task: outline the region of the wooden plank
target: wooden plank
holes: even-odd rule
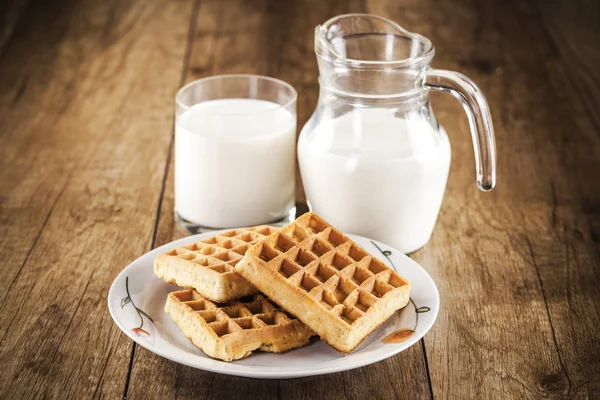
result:
[[[490,104],[496,128],[498,156],[498,187],[490,194],[477,192],[474,181],[472,148],[468,136],[468,123],[458,103],[443,94],[432,96],[436,115],[449,134],[453,148],[453,160],[446,195],[433,239],[424,249],[413,255],[431,274],[441,290],[442,308],[438,321],[425,339],[434,396],[446,398],[497,398],[590,397],[599,392],[600,350],[597,340],[597,327],[599,323],[597,284],[600,280],[598,242],[600,188],[595,184],[600,166],[600,140],[566,77],[566,68],[545,34],[538,12],[527,3],[512,1],[463,2],[441,1],[367,1],[367,11],[390,16],[403,25],[432,39],[438,53],[432,66],[463,72],[482,88]]]
[[[274,76],[290,83],[299,91],[298,116],[298,127],[301,128],[314,109],[318,95],[317,72],[313,46],[313,28],[336,14],[361,11],[358,2],[322,2],[317,0],[297,2],[252,1],[202,1],[198,18],[198,31],[191,58],[188,81],[211,75],[227,73],[254,73]],[[422,349],[416,344],[410,349],[391,359],[360,369],[332,375],[291,380],[271,381],[233,377],[205,372],[166,361],[144,349],[137,347],[127,397],[142,398],[151,392],[159,397],[250,398],[270,399],[353,398],[428,398],[429,394]],[[156,246],[186,235],[173,221],[173,170],[171,161],[158,227]]]
[[[586,108],[589,116],[598,132],[600,132],[600,74],[600,51],[598,51],[600,44],[600,2],[593,0],[581,0],[577,1],[561,0],[535,0],[540,8],[545,26],[562,59],[567,74],[571,79],[575,88]]]
[[[107,289],[122,267],[150,248],[172,122],[172,95],[179,85],[191,3],[184,1],[109,2],[90,0],[78,2],[45,2],[29,8],[0,60],[0,179],[2,186],[0,209],[0,245],[2,300],[0,307],[0,398],[79,397],[121,397],[127,372],[131,343],[112,322],[106,306]]]
[[[6,44],[11,38],[14,31],[30,2],[30,0],[5,0],[0,3],[0,55],[1,55]]]
[[[554,1],[539,2],[547,30],[554,41],[556,51],[561,57],[561,63],[551,63],[549,76],[551,84],[547,92],[554,92],[557,103],[553,121],[567,117],[561,129],[555,128],[552,137],[555,149],[554,157],[542,160],[544,169],[550,172],[548,190],[551,200],[551,211],[539,217],[547,229],[531,229],[530,237],[541,236],[541,240],[528,242],[529,251],[542,281],[558,349],[571,383],[569,396],[580,398],[595,398],[600,392],[600,344],[598,337],[600,294],[597,289],[600,282],[600,203],[600,187],[596,184],[600,167],[600,74],[597,67],[600,57],[598,42],[600,31],[599,21],[600,3],[591,1],[570,2]],[[568,123],[575,124],[576,129],[570,129]]]

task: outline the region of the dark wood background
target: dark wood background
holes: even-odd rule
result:
[[[600,31],[600,2],[593,0],[349,0],[331,1],[157,0],[131,1],[103,0],[10,0],[0,2],[0,398],[74,397],[79,398],[349,398],[600,398]],[[272,381],[237,378],[200,371],[165,360],[133,344],[111,321],[105,301],[110,284],[124,266],[150,249],[185,235],[173,222],[172,132],[175,91],[185,82],[211,75],[236,72],[267,74],[289,82],[299,91],[299,127],[315,108],[318,90],[313,41],[313,27],[338,13],[367,12],[390,17],[408,29],[428,36],[437,47],[433,67],[461,71],[477,82],[489,100],[497,132],[498,189],[487,194],[477,191],[467,120],[458,102],[445,94],[432,94],[436,115],[449,133],[454,154],[447,191],[434,235],[428,246],[412,255],[435,279],[441,294],[441,312],[432,330],[416,346],[386,361],[344,373],[300,379]],[[297,199],[303,210],[304,194],[299,184]]]

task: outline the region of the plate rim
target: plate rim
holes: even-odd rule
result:
[[[409,338],[396,348],[390,348],[390,351],[362,361],[355,360],[351,363],[339,361],[358,353],[351,353],[334,360],[326,361],[333,364],[318,368],[296,370],[265,371],[255,366],[242,365],[209,358],[201,358],[207,365],[198,365],[196,354],[186,353],[193,357],[187,358],[170,355],[163,349],[144,341],[121,323],[121,318],[116,314],[117,308],[113,307],[111,301],[118,289],[116,284],[126,279],[127,270],[138,264],[143,263],[143,259],[156,256],[176,247],[235,229],[231,228],[218,230],[192,235],[169,242],[145,253],[131,262],[119,272],[112,282],[106,299],[110,315],[113,321],[124,334],[136,343],[151,352],[171,361],[204,371],[228,375],[260,379],[287,379],[321,375],[345,371],[367,366],[389,358],[411,347],[423,338],[430,330],[439,315],[440,303],[439,291],[435,282],[429,274],[422,266],[399,250],[373,239],[353,234],[343,233],[353,240],[371,242],[382,254],[386,259],[385,263],[391,268],[398,271],[394,264],[382,248],[385,247],[390,253],[403,258],[403,262],[407,262],[418,268],[433,290],[431,293],[433,302],[427,306],[432,313],[432,317],[426,321],[420,334],[414,331],[415,335]],[[367,252],[380,259],[382,259],[370,251]],[[417,305],[413,302],[417,316]],[[176,348],[184,352],[186,351],[172,344]],[[413,300],[411,295],[409,303]]]

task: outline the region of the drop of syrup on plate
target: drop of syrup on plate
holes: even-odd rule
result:
[[[138,336],[150,336],[150,333],[147,331],[143,329],[139,328],[133,328],[132,331]]]
[[[389,335],[382,340],[385,343],[399,343],[404,341],[408,338],[414,334],[414,331],[410,329],[402,329],[394,332]]]

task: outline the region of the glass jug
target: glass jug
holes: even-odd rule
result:
[[[496,155],[493,127],[486,99],[474,83],[462,74],[429,68],[429,64],[434,56],[434,48],[427,38],[407,31],[388,19],[366,14],[349,14],[333,18],[315,29],[315,52],[318,60],[320,92],[317,108],[301,132],[298,142],[298,158],[308,204],[312,210],[343,231],[376,239],[407,253],[417,250],[428,242],[438,215],[446,185],[451,158],[449,141],[446,133],[436,120],[429,103],[429,90],[448,91],[460,100],[468,115],[475,154],[477,181],[480,190],[489,191],[494,187]]]

